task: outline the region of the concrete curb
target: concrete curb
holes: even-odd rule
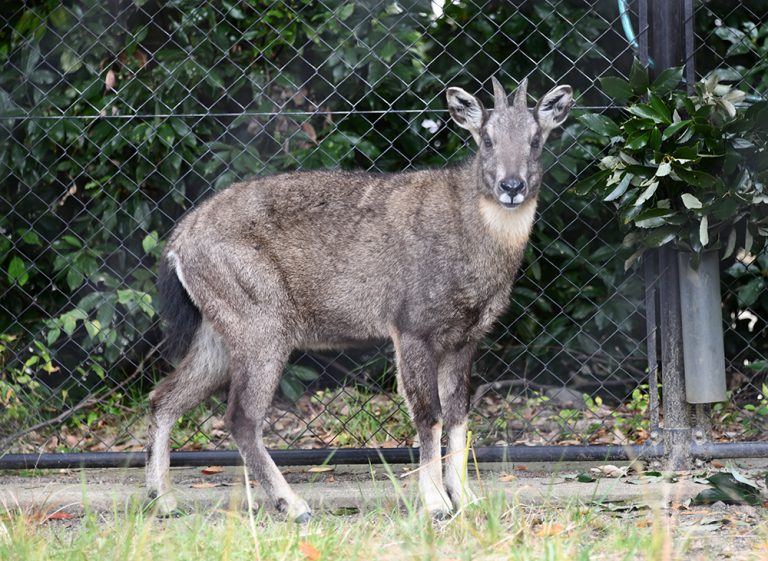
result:
[[[626,479],[601,478],[594,482],[582,483],[566,479],[564,474],[586,472],[593,464],[548,465],[549,472],[535,471],[536,466],[525,466],[481,465],[480,482],[473,475],[472,488],[480,495],[504,494],[508,501],[524,504],[577,504],[597,501],[665,505],[693,497],[705,487],[694,482],[690,476],[675,483],[628,484]],[[139,469],[92,469],[47,473],[30,477],[7,475],[0,477],[0,503],[7,510],[32,510],[81,512],[86,508],[101,512],[123,511],[132,504],[144,504],[143,471]],[[333,511],[347,509],[364,511],[381,506],[393,506],[402,499],[412,500],[416,498],[415,476],[407,474],[407,468],[399,466],[390,469],[383,466],[336,466],[332,472],[310,473],[306,467],[285,468],[286,476],[294,489],[316,511]],[[242,468],[232,467],[214,475],[203,475],[198,467],[172,469],[172,477],[180,507],[187,511],[202,511],[245,506]],[[257,486],[252,486],[256,504],[264,504],[264,492]],[[750,461],[752,469],[764,469],[763,462]]]

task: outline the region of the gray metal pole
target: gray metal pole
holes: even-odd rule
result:
[[[645,306],[646,312],[646,345],[648,368],[649,400],[650,432],[650,439],[652,444],[659,444],[661,432],[660,425],[660,401],[658,385],[658,322],[656,310],[656,306],[658,291],[658,257],[657,252],[647,252],[644,259]]]
[[[665,245],[660,251],[661,280],[660,285],[660,310],[662,378],[662,401],[664,417],[663,440],[665,451],[667,470],[685,470],[691,467],[690,447],[692,440],[691,417],[690,408],[685,398],[685,391],[682,349],[682,335],[678,275],[678,263],[675,249]]]
[[[717,251],[709,251],[702,254],[698,269],[693,269],[689,263],[692,254],[685,252],[678,252],[679,277],[681,304],[682,330],[686,399],[690,404],[716,403],[726,400],[726,382],[719,267],[720,259]]]
[[[660,284],[659,288],[662,391],[663,419],[663,439],[667,469],[676,470],[689,469],[692,465],[690,449],[692,443],[691,410],[685,399],[685,391],[682,350],[682,335],[678,270],[678,262],[675,250],[668,245],[659,250],[660,262]],[[684,64],[686,60],[686,24],[690,25],[692,21],[685,19],[691,0],[649,0],[649,54],[654,63],[652,74],[657,75],[667,68]]]

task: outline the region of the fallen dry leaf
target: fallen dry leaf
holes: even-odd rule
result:
[[[209,467],[202,468],[201,473],[207,475],[211,475],[221,473],[224,471],[224,468],[219,466],[209,466]]]
[[[301,128],[308,138],[312,143],[317,144],[317,134],[314,128],[310,122],[303,123]]]
[[[310,473],[321,473],[333,471],[335,470],[335,466],[314,466],[316,467],[312,467],[307,470]]]
[[[723,463],[716,460],[712,460],[714,461],[711,461],[711,466],[718,469],[724,468],[725,466]]]
[[[528,469],[528,467],[524,465],[516,465],[518,466],[514,466],[514,469],[518,471],[527,471]]]
[[[111,69],[109,69],[106,75],[105,80],[105,90],[107,91],[114,90],[116,83],[116,77],[115,72]]]
[[[504,482],[508,482],[512,481],[516,479],[516,476],[511,474],[506,473],[502,473],[499,477],[499,481]]]
[[[204,489],[213,488],[217,487],[217,485],[213,483],[207,482],[200,482],[202,483],[197,483],[191,484],[191,488],[200,489]]]
[[[307,542],[301,542],[298,547],[301,552],[305,555],[305,557],[311,561],[316,561],[320,559],[321,555],[320,551],[315,547],[311,544]]]
[[[559,524],[555,523],[550,525],[542,525],[536,533],[537,537],[548,537],[558,535],[564,531],[564,527]]]
[[[65,512],[61,511],[57,511],[46,515],[44,515],[44,520],[68,520],[76,518],[76,516],[72,514]]]

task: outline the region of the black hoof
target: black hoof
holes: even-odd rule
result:
[[[169,519],[180,518],[188,515],[188,512],[179,508],[177,508],[172,511],[167,513],[157,513],[155,517],[162,519]]]
[[[310,512],[304,512],[295,518],[295,523],[300,524],[305,524],[309,522],[311,520],[312,516]]]

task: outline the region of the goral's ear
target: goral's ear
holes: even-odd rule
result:
[[[553,129],[562,124],[566,119],[573,104],[573,91],[570,85],[561,85],[552,89],[539,100],[534,110],[534,116],[542,129],[543,134],[547,134]]]
[[[480,132],[487,119],[487,113],[482,104],[478,99],[461,88],[455,87],[448,88],[446,95],[449,111],[452,118],[460,127],[469,130],[478,145],[480,141]]]

